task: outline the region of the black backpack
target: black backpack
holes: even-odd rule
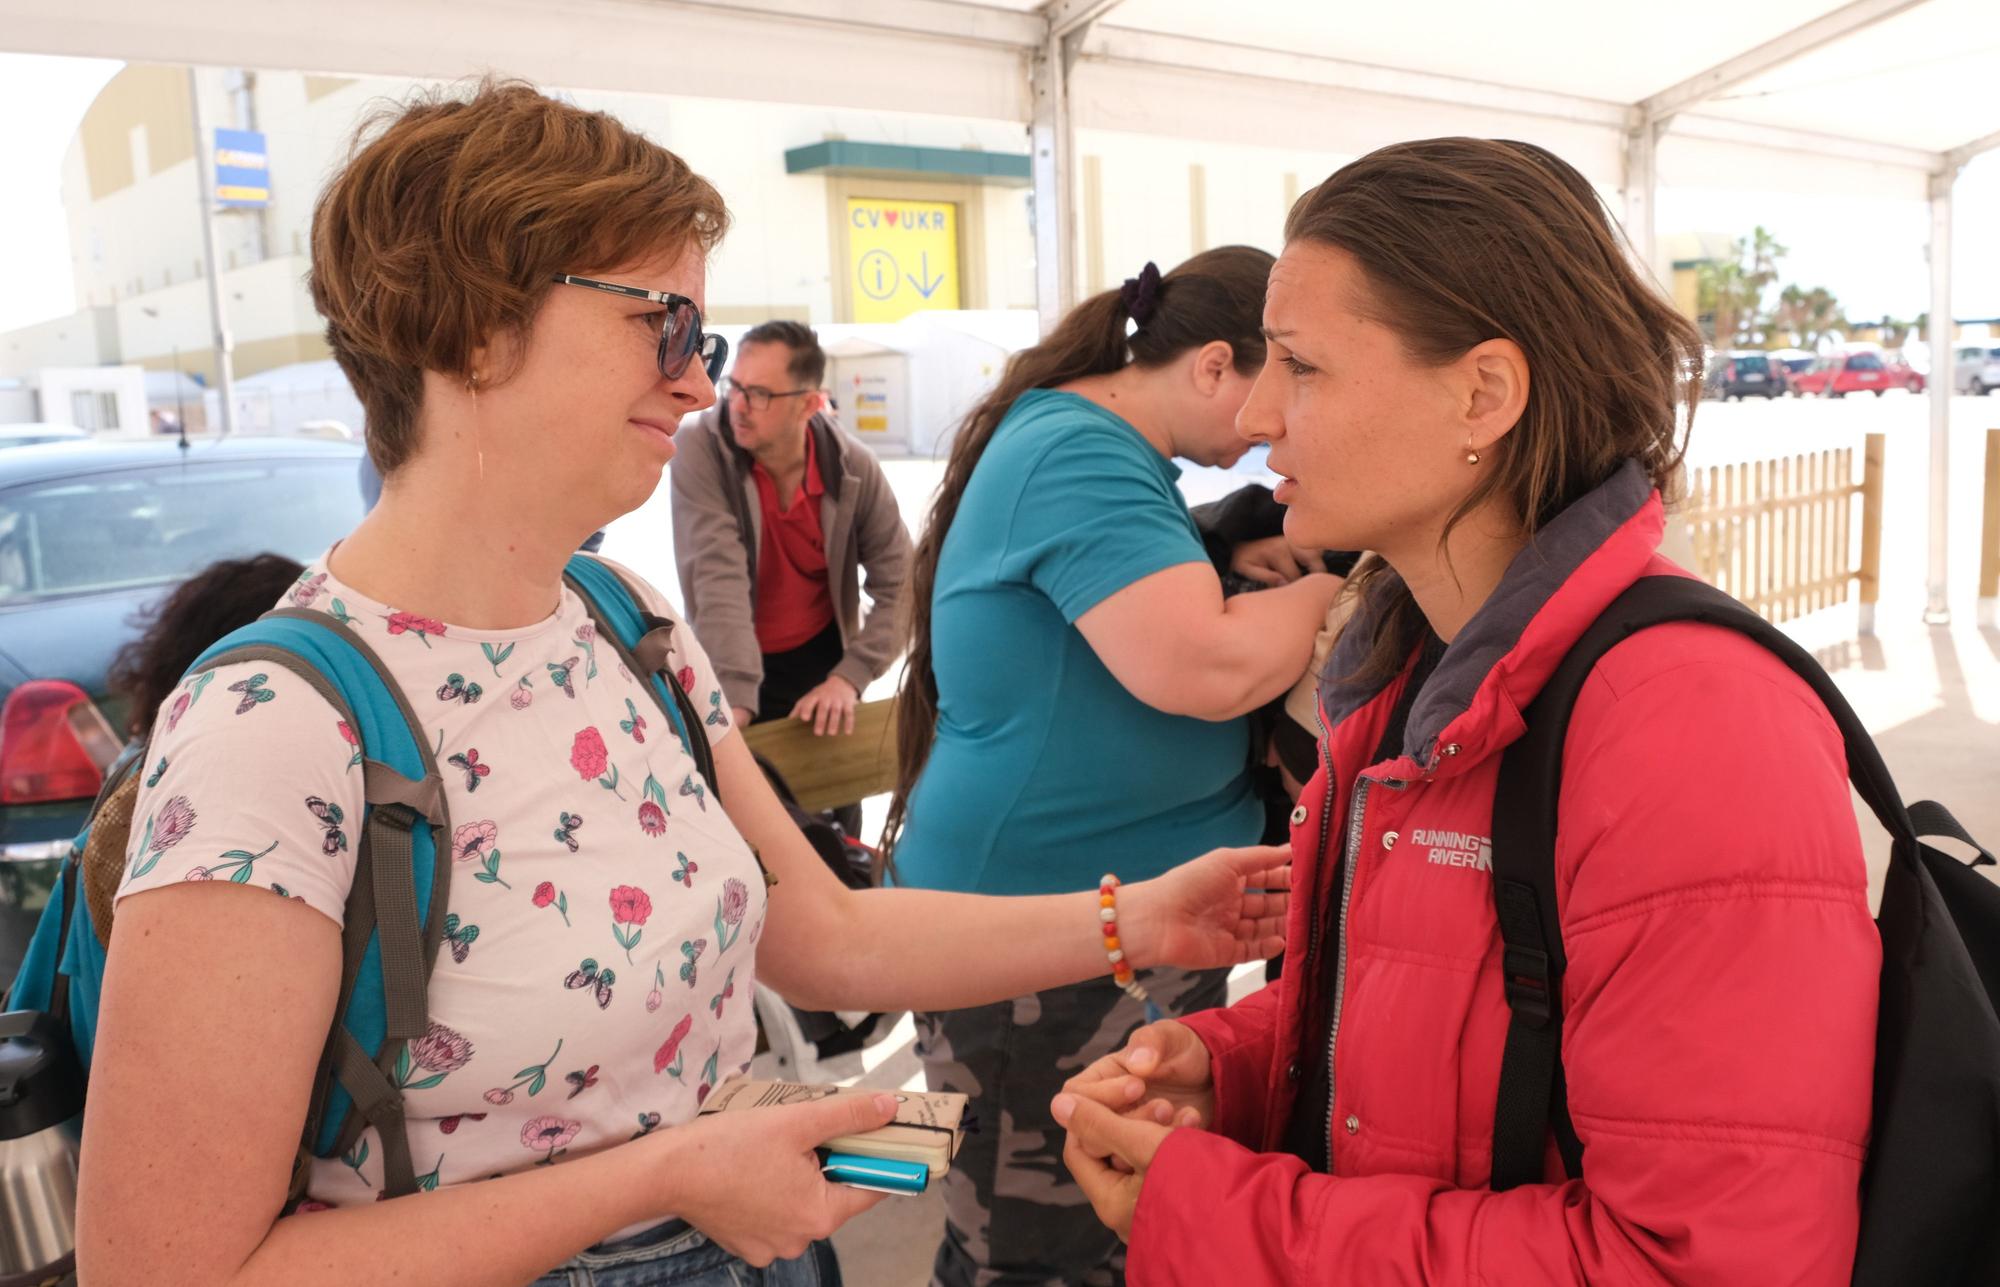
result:
[[[1683,576],[1641,578],[1609,606],[1573,647],[1526,713],[1527,732],[1502,758],[1493,828],[1493,880],[1504,951],[1505,992],[1511,1009],[1495,1117],[1492,1189],[1541,1181],[1545,1144],[1552,1131],[1570,1177],[1582,1176],[1582,1151],[1570,1120],[1560,1065],[1562,948],[1554,889],[1554,847],[1562,755],[1571,709],[1590,671],[1608,650],[1637,630],[1674,621],[1695,621],[1736,630],[1773,652],[1813,688],[1844,734],[1851,781],[1894,840],[1877,923],[1883,950],[1871,1139],[1863,1175],[1863,1208],[1853,1281],[1856,1285],[2000,1284],[2000,888],[1973,868],[1995,862],[1941,805],[1927,801],[1905,806],[1872,740],[1824,670],[1790,638],[1720,590]],[[1970,865],[1922,842],[1931,836],[1955,839],[1979,851]]]

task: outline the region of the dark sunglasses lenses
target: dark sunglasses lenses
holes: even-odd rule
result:
[[[679,379],[685,372],[701,336],[699,313],[691,303],[674,303],[669,306],[666,322],[662,329],[658,354],[658,367],[666,379]]]
[[[702,357],[711,383],[719,385],[729,352],[729,345],[721,335],[711,333],[704,335],[702,342]]]

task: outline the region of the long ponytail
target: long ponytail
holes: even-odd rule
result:
[[[1022,394],[1117,371],[1129,363],[1146,369],[1164,366],[1186,351],[1219,339],[1231,344],[1237,370],[1252,373],[1265,361],[1260,315],[1273,256],[1248,246],[1229,246],[1201,253],[1161,277],[1153,266],[1119,290],[1104,291],[1079,303],[1045,339],[1011,357],[997,385],[965,418],[953,441],[949,459],[915,555],[905,594],[906,666],[898,696],[897,723],[898,779],[882,841],[885,852],[890,852],[907,819],[910,795],[932,752],[939,710],[939,694],[932,662],[932,599],[942,549],[972,475],[997,429]]]

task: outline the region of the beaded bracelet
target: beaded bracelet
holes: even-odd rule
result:
[[[1139,983],[1124,953],[1117,923],[1116,896],[1119,880],[1114,874],[1108,873],[1101,878],[1099,893],[1100,919],[1106,952],[1113,971],[1114,982],[1129,996],[1144,1005],[1148,1022],[1157,1022],[1161,1016],[1160,1010],[1151,999],[1145,987]]]

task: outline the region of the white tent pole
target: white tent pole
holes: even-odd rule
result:
[[[1122,0],[1048,0],[1039,9],[1046,35],[1031,58],[1032,116],[1030,127],[1037,307],[1041,334],[1048,335],[1075,303],[1075,142],[1069,102],[1069,82],[1082,41],[1097,20],[1118,5]]]
[[[1929,545],[1925,623],[1935,625],[1949,624],[1948,580],[1950,407],[1953,388],[1953,333],[1951,303],[1952,251],[1952,199],[1957,171],[1956,165],[1932,175],[1929,184],[1931,231],[1929,250],[1931,294],[1927,339],[1931,371],[1928,386],[1930,418]]]
[[[1066,50],[1067,39],[1052,33],[1032,58],[1033,117],[1030,129],[1037,306],[1041,335],[1049,335],[1074,303],[1074,135],[1069,115],[1068,80],[1071,63]]]
[[[1655,212],[1658,174],[1657,149],[1662,126],[1641,114],[1636,123],[1627,133],[1624,160],[1624,230],[1634,253],[1649,278],[1658,281],[1656,222]]]

